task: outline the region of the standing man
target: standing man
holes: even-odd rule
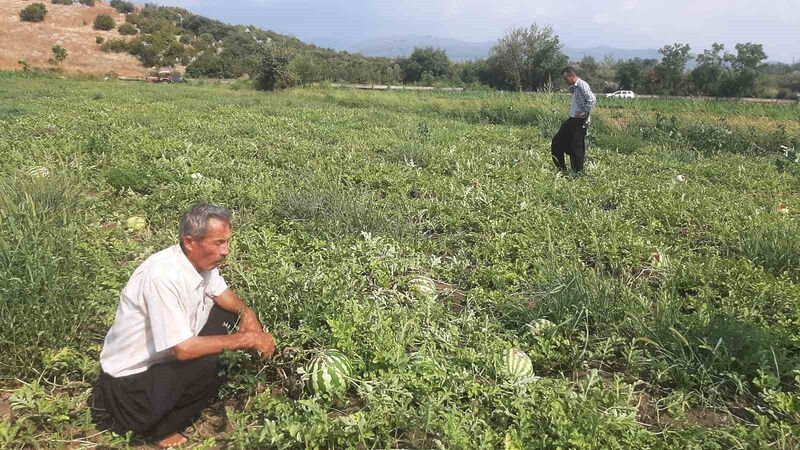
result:
[[[565,154],[570,155],[570,163],[572,170],[578,173],[582,172],[585,158],[585,139],[590,120],[590,115],[596,104],[596,98],[588,84],[583,80],[579,78],[574,68],[570,66],[562,69],[562,77],[568,85],[572,96],[569,117],[561,126],[551,143],[551,150],[553,161],[559,170],[566,171]]]
[[[129,431],[159,443],[162,447],[180,446],[188,440],[181,433],[210,401],[220,386],[217,371],[218,354],[225,350],[256,349],[267,359],[275,350],[273,337],[264,331],[257,317],[227,285],[217,269],[228,255],[232,214],[229,209],[208,204],[195,204],[180,218],[179,243],[150,256],[135,270],[121,294],[114,322],[106,337],[100,357],[101,371],[93,402],[97,420],[107,423],[113,431],[123,434]],[[229,335],[226,324],[233,326],[238,321],[238,331]]]

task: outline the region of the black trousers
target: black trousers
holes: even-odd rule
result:
[[[565,154],[570,156],[570,163],[572,170],[580,173],[583,169],[585,157],[585,140],[587,129],[585,126],[586,118],[568,118],[561,126],[559,130],[552,140],[551,145],[551,151],[553,160],[558,169],[566,171]]]
[[[91,405],[95,422],[100,428],[111,429],[120,435],[130,431],[146,439],[159,440],[187,428],[216,394],[221,383],[218,374],[218,355],[210,355],[185,362],[175,360],[154,365],[141,373],[120,377],[112,377],[101,370],[99,380],[94,390]],[[214,305],[211,309],[207,323],[198,335],[204,336],[229,334],[226,324],[234,325],[238,316]]]

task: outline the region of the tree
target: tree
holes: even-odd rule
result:
[[[309,84],[315,82],[321,81],[321,71],[319,67],[319,63],[314,56],[308,53],[303,53],[291,59],[287,69],[299,83],[303,85]]]
[[[496,80],[501,86],[517,90],[535,90],[559,78],[561,69],[568,63],[568,58],[561,50],[562,46],[558,37],[550,26],[540,27],[534,23],[528,29],[520,28],[512,29],[502,37],[492,49],[488,62]]]
[[[48,63],[55,66],[56,65],[61,66],[63,62],[67,56],[67,50],[59,45],[54,45],[51,49],[53,55],[49,60],[48,58]]]
[[[751,96],[755,94],[756,83],[761,75],[760,69],[767,57],[762,44],[746,43],[738,43],[735,47],[737,51],[736,55],[726,53],[724,57],[725,61],[729,63],[731,67],[731,71],[723,78],[720,88],[720,94],[726,96]]]
[[[100,30],[112,30],[115,26],[115,22],[113,18],[109,15],[105,14],[101,14],[96,16],[95,20],[93,25],[95,29]]]
[[[110,6],[116,10],[121,13],[128,13],[133,12],[135,8],[133,3],[121,0],[111,0]]]
[[[683,87],[683,77],[687,62],[692,59],[690,53],[690,46],[687,44],[676,43],[672,45],[666,45],[659,50],[662,55],[662,60],[656,67],[656,73],[659,78],[660,89],[662,93],[675,95],[680,94]]]
[[[279,47],[276,45],[272,44],[264,47],[261,53],[261,60],[259,68],[259,72],[256,78],[256,87],[260,90],[273,90],[285,88],[293,86],[295,82],[288,69],[290,63],[293,55],[290,50],[285,47]]]
[[[703,54],[697,56],[696,60],[698,64],[691,74],[691,78],[697,89],[702,93],[706,95],[717,95],[721,78],[726,70],[723,52],[724,48],[724,44],[713,43],[711,49],[705,50]]]
[[[581,78],[584,79],[594,85],[598,75],[599,75],[600,66],[594,57],[590,55],[584,55],[582,59],[578,63],[578,70]]]
[[[404,78],[406,82],[416,82],[420,81],[424,73],[428,74],[425,78],[440,78],[446,76],[449,70],[450,62],[449,58],[444,50],[431,47],[416,47],[409,57],[401,59],[399,64],[404,73]]]
[[[618,64],[615,77],[620,89],[631,90],[648,93],[650,92],[646,75],[656,67],[657,63],[656,59],[642,59],[637,57],[633,59],[621,62]]]
[[[42,22],[47,14],[47,9],[43,3],[34,3],[29,5],[20,11],[20,20],[28,22]]]

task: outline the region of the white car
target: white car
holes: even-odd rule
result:
[[[621,98],[635,98],[635,93],[631,91],[625,90],[622,90],[606,94],[606,97]]]

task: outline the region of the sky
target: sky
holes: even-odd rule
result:
[[[158,4],[184,7],[192,12],[229,23],[253,25],[285,34],[290,34],[311,43],[359,43],[373,38],[409,34],[433,35],[473,42],[494,41],[511,28],[528,26],[532,23],[552,26],[566,47],[606,46],[630,49],[658,48],[675,42],[690,43],[693,53],[700,53],[714,42],[721,42],[733,53],[735,43],[744,42],[762,43],[771,61],[800,62],[800,0],[593,0],[410,0],[399,2],[368,0],[156,0]]]

